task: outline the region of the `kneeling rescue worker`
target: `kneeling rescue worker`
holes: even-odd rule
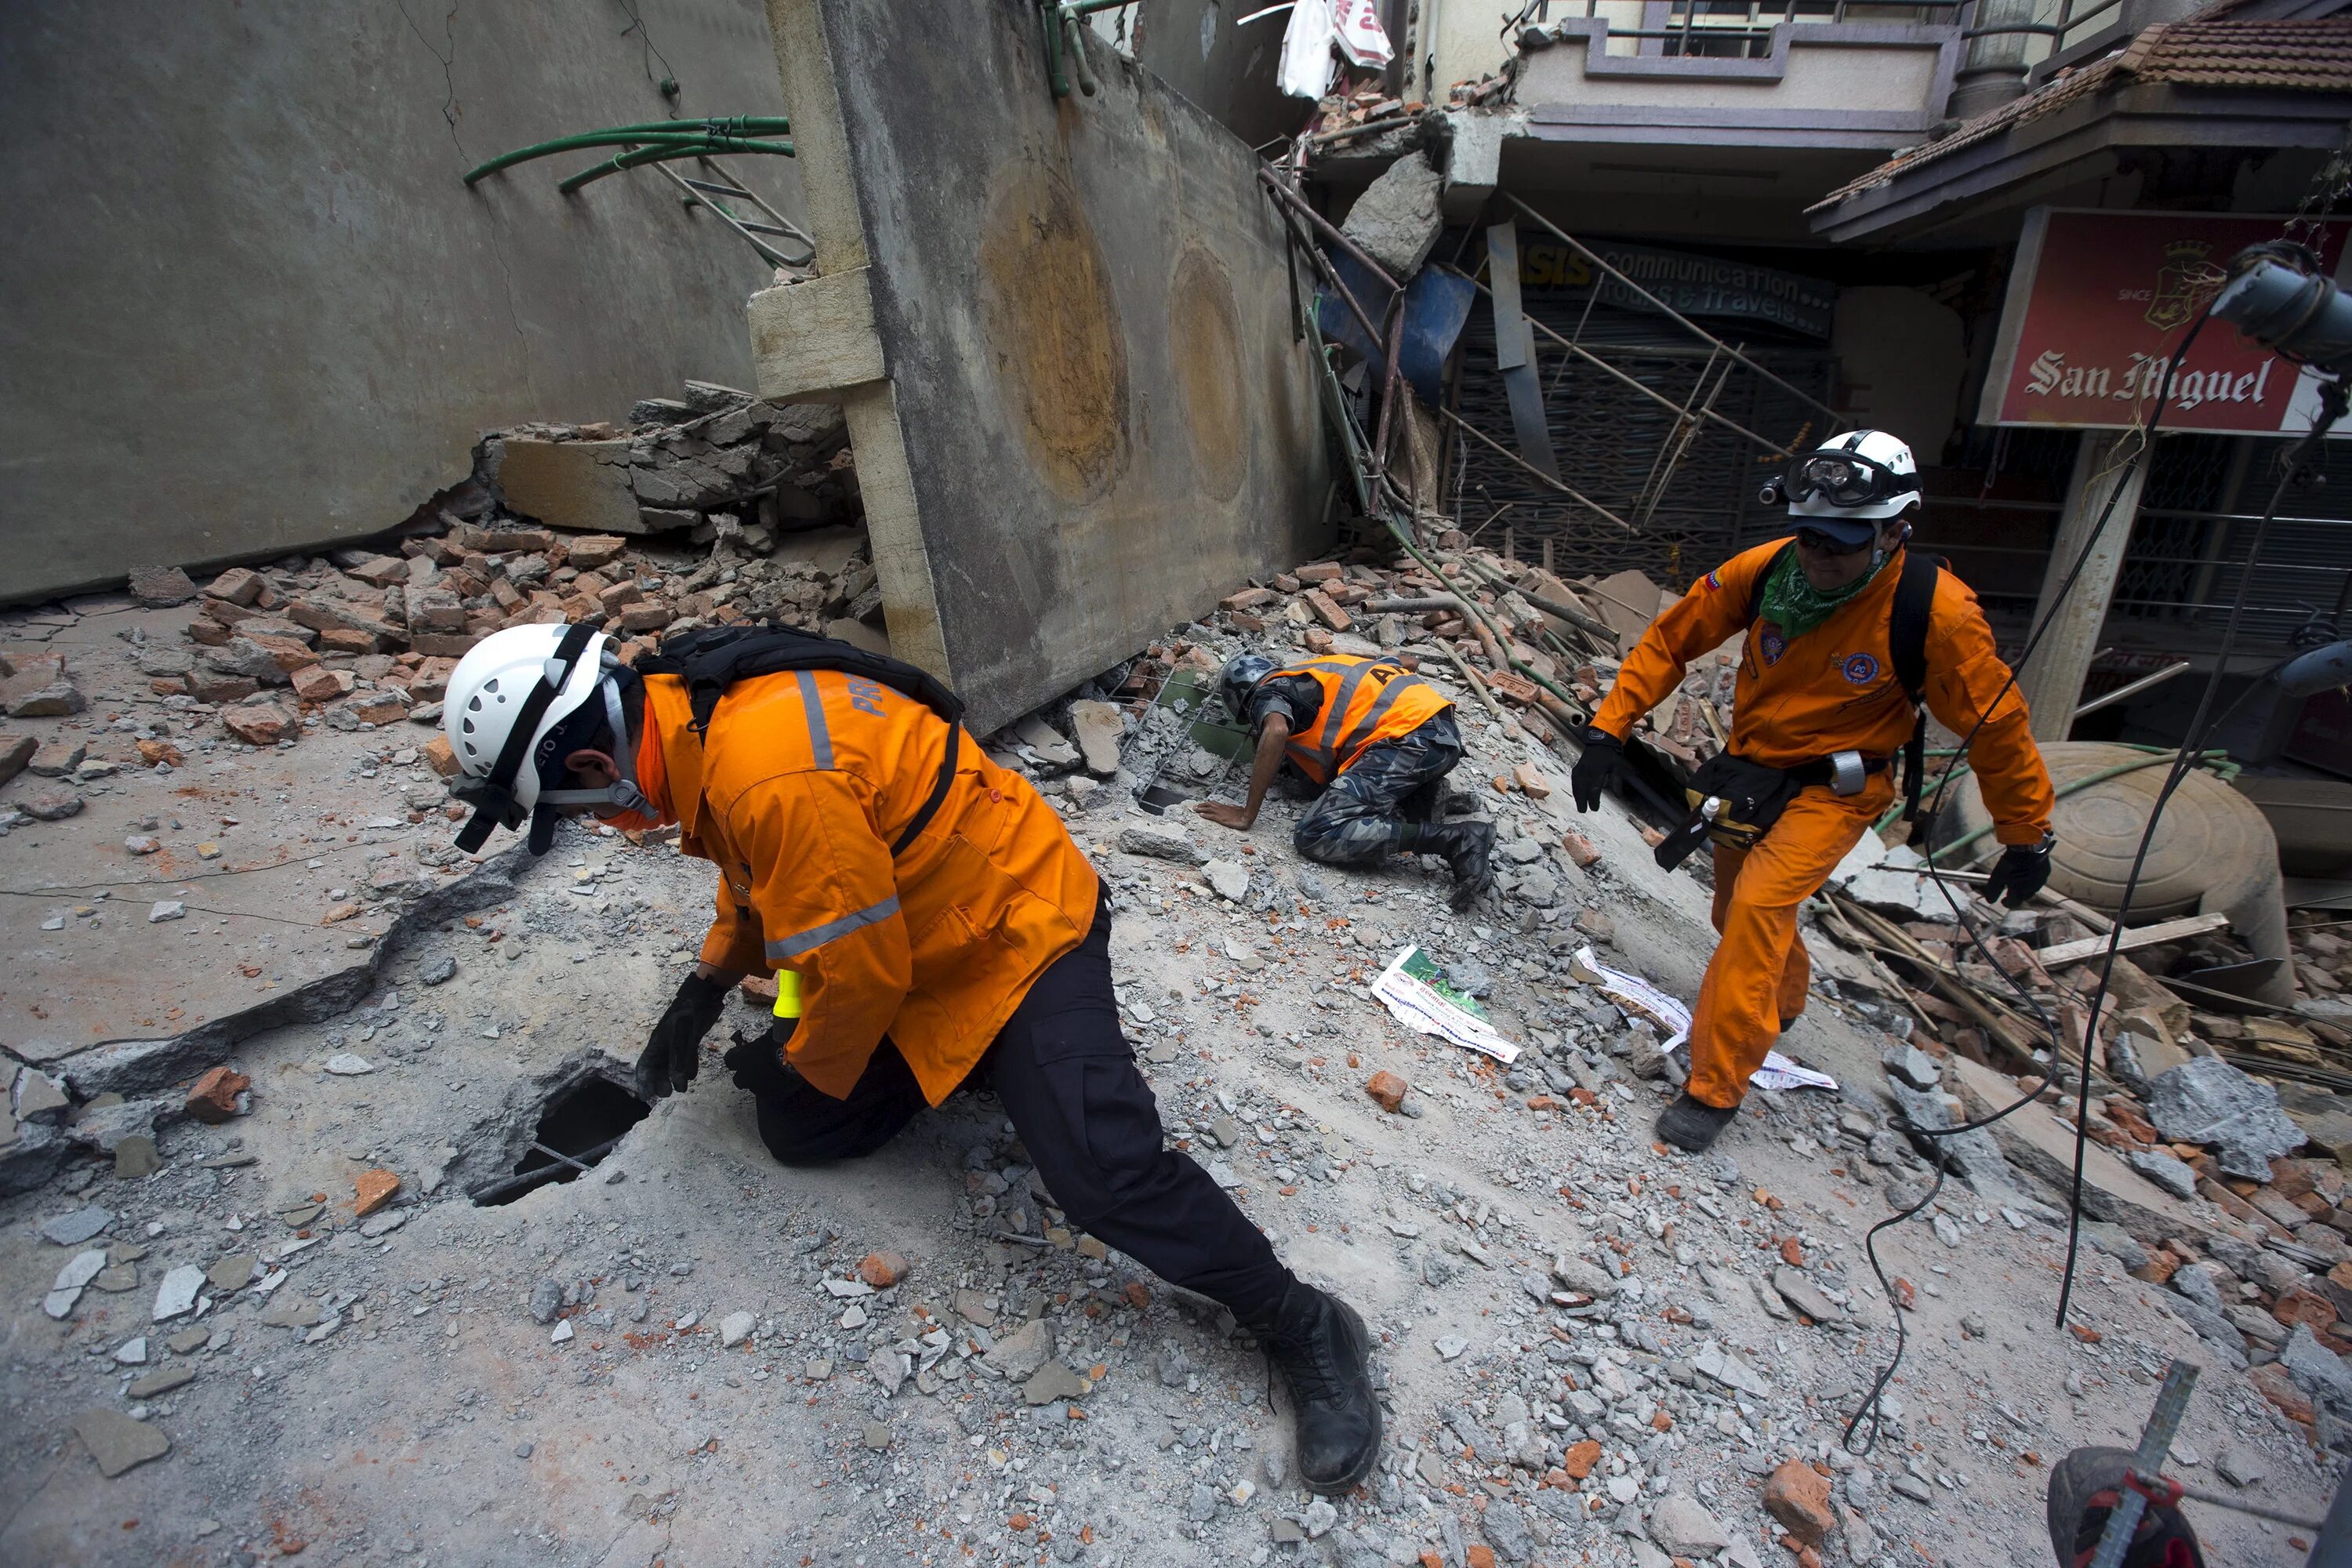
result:
[[[1636,721],[1678,688],[1689,661],[1745,631],[1728,749],[1699,769],[1688,791],[1700,810],[1661,850],[1714,839],[1713,923],[1721,935],[1693,1009],[1690,1079],[1656,1124],[1659,1138],[1692,1152],[1706,1150],[1732,1119],[1772,1043],[1806,1005],[1811,966],[1798,927],[1799,909],[1895,801],[1894,756],[1908,752],[1910,810],[1917,808],[1920,705],[1969,743],[1969,761],[2004,849],[1983,892],[2019,907],[2048,881],[2054,795],[2027,717],[1972,592],[1935,559],[1905,551],[1920,494],[1911,449],[1884,431],[1842,434],[1801,460],[1769,489],[1786,497],[1795,534],[1743,552],[1704,577],[1647,628],[1593,718],[1570,785],[1577,808],[1590,811],[1625,766],[1622,744]]]
[[[1453,908],[1465,910],[1492,881],[1491,858],[1496,833],[1488,821],[1444,822],[1444,780],[1465,754],[1451,700],[1394,661],[1346,655],[1322,656],[1286,668],[1263,653],[1244,653],[1228,661],[1220,677],[1220,691],[1232,713],[1248,721],[1256,743],[1245,805],[1203,802],[1195,810],[1223,826],[1247,832],[1254,825],[1269,788],[1286,762],[1322,794],[1294,830],[1294,847],[1305,858],[1333,866],[1370,865],[1398,852],[1443,857],[1454,879]]]
[[[474,851],[496,824],[529,825],[533,853],[548,848],[557,816],[587,811],[621,826],[680,826],[682,850],[718,866],[717,919],[636,1068],[646,1098],[686,1089],[696,1075],[701,1041],[746,973],[772,970],[802,1012],[726,1054],[736,1082],[755,1096],[760,1136],[781,1163],[800,1165],[871,1154],[921,1111],[962,1087],[992,1089],[1068,1221],[1180,1285],[1219,1300],[1258,1337],[1292,1392],[1301,1479],[1318,1491],[1345,1492],[1370,1472],[1382,1426],[1368,1371],[1369,1332],[1356,1310],[1291,1275],[1261,1233],[1198,1163],[1165,1146],[1156,1105],[1121,1032],[1109,965],[1110,917],[1093,869],[1054,812],[1021,777],[998,768],[961,730],[957,699],[924,672],[856,647],[779,627],[717,627],[671,638],[637,670],[623,666],[591,626],[509,627],[468,651],[449,679],[444,724],[477,810],[457,842]]]

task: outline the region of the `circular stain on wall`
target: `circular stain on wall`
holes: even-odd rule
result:
[[[1246,471],[1245,390],[1240,358],[1240,338],[1231,282],[1222,264],[1204,248],[1191,246],[1181,251],[1171,283],[1169,341],[1202,493],[1226,500],[1237,494]]]
[[[1024,163],[1006,169],[992,194],[980,252],[983,325],[1010,423],[1016,428],[1034,464],[1054,494],[1080,502],[1102,494],[1125,465],[1129,395],[1122,332],[1101,248],[1069,182],[1052,171]]]

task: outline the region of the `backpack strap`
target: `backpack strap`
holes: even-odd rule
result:
[[[702,739],[719,701],[736,682],[755,677],[802,669],[829,669],[874,679],[929,708],[950,728],[943,761],[930,793],[890,847],[893,857],[904,851],[936,816],[952,785],[960,756],[963,703],[948,687],[926,671],[892,658],[785,626],[753,624],[698,629],[669,637],[635,667],[640,674],[675,675],[687,685],[693,730]]]
[[[1894,671],[1916,710],[1915,730],[1904,747],[1905,823],[1917,824],[1923,785],[1927,716],[1921,701],[1927,672],[1926,646],[1938,576],[1948,564],[1942,558],[1921,552],[1908,552],[1890,611],[1889,647]]]

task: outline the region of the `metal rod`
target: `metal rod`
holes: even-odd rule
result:
[[[2325,1524],[2324,1519],[2292,1513],[2262,1506],[2176,1481],[2184,1497],[2243,1514],[2304,1529],[2317,1530]]]
[[[1566,233],[1518,197],[1503,191],[1502,197],[1559,239],[1575,248],[1591,262],[1651,303],[1654,307],[1704,341],[1719,345],[1736,360],[1841,425],[1846,422],[1846,416],[1735,350],[1658,299],[1586,245]]]
[[[478,1205],[490,1204],[555,1178],[562,1173],[562,1166],[551,1164],[495,1180],[470,1190],[468,1196]],[[627,1134],[623,1133],[583,1152],[577,1158],[581,1160],[595,1160],[611,1152]]]
[[[782,253],[761,239],[720,204],[694,193],[689,183],[662,163],[656,163],[652,165],[657,172],[688,190],[689,204],[700,205],[717,216],[749,243],[761,257],[772,266],[779,268],[793,265]],[[802,266],[814,258],[813,246],[809,256],[803,258]]]
[[[1297,231],[1289,216],[1289,209],[1286,206],[1282,210],[1286,226],[1306,252],[1319,277],[1330,284],[1348,305],[1369,340],[1376,345],[1382,343],[1383,335],[1380,328],[1374,325],[1367,311],[1318,247]]]
[[[2133,1470],[2144,1477],[2160,1476],[2170,1446],[2184,1415],[2200,1371],[2195,1365],[2175,1359],[2169,1364],[2131,1464]],[[2119,1568],[2135,1535],[2148,1500],[2129,1486],[2123,1488],[2117,1503],[2110,1511],[2090,1568]]]
[[[572,1167],[583,1173],[588,1173],[591,1167],[578,1159],[533,1140],[529,1145],[530,1149]]]
[[[2193,667],[2191,661],[2182,660],[2103,694],[2091,701],[2078,705],[2074,711],[2074,719],[2078,720],[2087,714],[2123,701],[2189,670]]]
[[[1564,348],[1664,407],[1680,413],[1681,406],[1666,396],[1532,316],[1525,316],[1530,326]],[[1782,458],[1794,458],[1795,452],[1710,409],[1701,409],[1703,416]],[[1446,269],[1470,281],[1480,293],[1492,296],[1490,287],[1465,271],[1449,266]]]
[[[1561,480],[1541,471],[1482,432],[1451,409],[1443,409],[1443,413],[1459,427],[1510,462],[1622,528],[1629,534],[1639,532],[1632,524]]]
[[[1287,204],[1307,218],[1318,232],[1370,271],[1376,279],[1392,289],[1402,287],[1382,267],[1310,205],[1293,189],[1275,177],[1269,170],[1261,165],[1258,176]]]
[[[1309,136],[1307,140],[1310,145],[1320,145],[1412,124],[1417,117],[1407,114],[1399,114],[1360,123],[1357,125]]]

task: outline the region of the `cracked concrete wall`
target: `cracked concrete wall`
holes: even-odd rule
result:
[[[650,172],[624,173],[564,198],[554,186],[594,155],[557,156],[463,186],[461,174],[489,155],[569,133],[671,116],[784,113],[761,0],[368,0],[341,7],[239,0],[44,0],[0,17],[0,121],[12,151],[0,187],[16,232],[0,252],[0,601],[120,582],[131,563],[211,563],[289,552],[385,529],[467,472],[478,432],[522,421],[619,418],[640,395],[672,395],[688,376],[746,385],[752,373],[740,312],[770,269],[711,215],[683,210],[675,187]],[[799,222],[800,181],[790,159],[745,156],[732,167]],[[675,110],[657,86],[667,76],[683,89]]]
[[[940,0],[920,38],[889,0],[768,0],[780,68],[795,110],[822,277],[757,295],[750,317],[763,396],[841,401],[852,437],[893,650],[953,681],[981,733],[1103,670],[1244,584],[1312,557],[1328,538],[1329,473],[1309,349],[1294,341],[1284,236],[1245,143],[1147,70],[1090,39],[1099,96],[1052,99],[1030,0]]]

